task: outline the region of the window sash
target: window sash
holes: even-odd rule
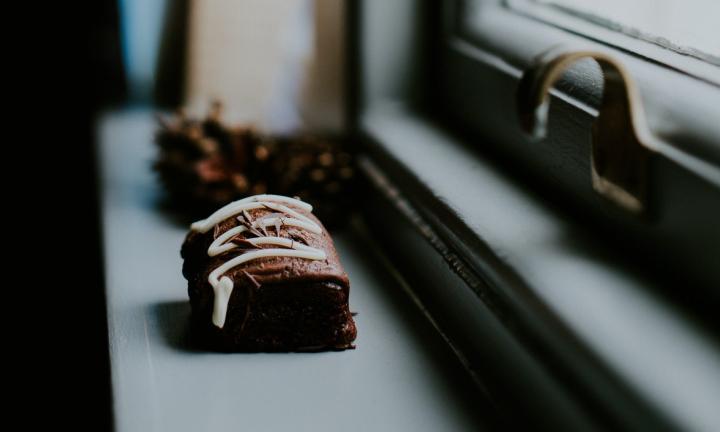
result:
[[[505,0],[505,7],[516,13],[607,46],[644,57],[692,76],[716,84],[720,84],[720,59],[717,55],[692,47],[683,46],[665,38],[661,34],[655,35],[633,28],[631,23],[616,23],[602,17],[588,16],[580,11],[565,10],[531,0]]]

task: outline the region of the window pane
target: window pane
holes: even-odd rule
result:
[[[536,3],[554,8],[603,26],[662,45],[684,50],[693,49],[709,54],[714,57],[720,57],[720,27],[717,22],[720,18],[720,1],[714,0],[596,0],[534,0]]]

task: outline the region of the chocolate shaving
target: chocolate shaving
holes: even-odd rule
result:
[[[275,221],[276,236],[279,237],[280,237],[280,233],[281,227],[284,223],[284,220],[281,218],[277,218]]]
[[[308,244],[305,239],[298,235],[294,233],[293,233],[288,236],[294,241],[298,241],[296,242],[303,244],[307,246]]]
[[[262,235],[253,225],[253,224],[248,221],[245,217],[241,216],[238,216],[237,219],[247,230],[249,232],[257,237],[261,237]]]
[[[244,270],[242,270],[242,272],[248,279],[255,288],[258,289],[262,286],[261,285],[251,274]]]
[[[219,224],[218,224],[214,226],[213,237],[213,239],[217,239],[218,236],[222,234],[222,231]]]
[[[247,249],[260,249],[260,247],[251,242],[244,238],[239,235],[230,240],[230,241],[238,246],[243,247]]]

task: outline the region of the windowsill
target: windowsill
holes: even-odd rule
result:
[[[352,283],[350,305],[358,314],[358,349],[339,352],[281,354],[272,353],[234,354],[208,351],[194,344],[188,333],[190,309],[187,297],[187,283],[181,275],[182,260],[178,252],[188,229],[174,214],[162,211],[162,192],[150,169],[156,150],[151,143],[156,127],[151,110],[141,109],[107,113],[98,125],[107,305],[115,431],[154,431],[311,430],[315,431],[418,430],[473,431],[491,429],[492,417],[479,401],[479,392],[466,378],[465,371],[442,340],[408,299],[396,290],[396,281],[372,251],[372,241],[351,230],[333,234],[335,243]]]
[[[598,389],[599,398],[621,392],[672,425],[692,429],[706,429],[720,421],[715,403],[720,397],[720,349],[699,323],[689,320],[686,313],[658,292],[657,281],[623,258],[555,208],[554,204],[512,180],[486,160],[454,138],[400,106],[385,104],[368,109],[361,123],[362,132],[371,142],[369,171],[378,166],[381,174],[396,185],[427,227],[448,249],[462,260],[461,264],[451,263],[457,274],[462,273],[466,283],[475,279],[479,284],[468,283],[502,326],[512,334],[528,335],[533,343],[519,342],[534,355],[532,346],[543,346],[559,364],[554,370],[573,375],[585,386]],[[466,319],[461,313],[449,321]],[[431,316],[434,308],[426,304]],[[488,304],[488,298],[499,304]],[[607,400],[608,404],[622,402]]]

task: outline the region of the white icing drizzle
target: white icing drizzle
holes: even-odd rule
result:
[[[291,257],[314,260],[323,260],[327,257],[323,250],[305,245],[290,239],[280,237],[279,226],[293,226],[319,235],[322,231],[321,227],[309,218],[283,204],[293,205],[309,212],[312,211],[312,206],[296,199],[277,195],[256,195],[229,204],[218,210],[206,219],[191,224],[191,230],[205,233],[224,220],[248,210],[264,208],[270,209],[291,216],[287,217],[274,215],[258,218],[249,225],[253,228],[275,227],[275,236],[247,238],[246,241],[256,246],[265,245],[281,246],[283,248],[261,248],[243,253],[225,262],[210,273],[208,280],[214,291],[214,302],[212,320],[217,327],[222,328],[226,319],[228,303],[234,286],[232,279],[222,275],[233,268],[249,261],[266,257]],[[239,224],[225,232],[214,240],[208,249],[208,256],[216,256],[239,247],[235,243],[226,243],[250,228]],[[243,216],[237,218],[243,220]]]
[[[232,202],[221,208],[205,219],[194,223],[190,226],[192,230],[204,233],[208,231],[223,220],[240,213],[244,210],[248,210],[267,207],[290,214],[301,219],[304,219],[312,223],[309,219],[287,207],[276,203],[284,203],[294,205],[308,212],[312,211],[312,206],[297,199],[278,195],[269,195],[256,195]]]

